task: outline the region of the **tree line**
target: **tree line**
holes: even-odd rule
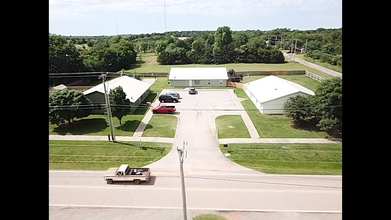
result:
[[[49,72],[117,71],[135,66],[137,54],[152,52],[159,56],[157,61],[161,64],[173,64],[198,63],[202,64],[243,62],[254,63],[258,62],[271,63],[285,62],[279,50],[302,51],[306,56],[335,65],[342,66],[342,29],[327,29],[319,28],[315,30],[293,30],[282,28],[266,31],[255,30],[233,31],[228,26],[223,26],[214,31],[174,31],[162,33],[142,34],[134,35],[130,34],[111,36],[65,36],[49,33]],[[75,48],[79,44],[86,44],[88,47]],[[183,36],[187,39],[178,39]]]

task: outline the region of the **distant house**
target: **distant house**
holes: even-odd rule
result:
[[[228,78],[227,71],[226,67],[198,67],[180,68],[175,67],[170,70],[168,79],[171,86],[186,87],[219,87],[226,86]]]
[[[109,81],[106,81],[106,87],[108,95],[110,90],[115,88],[121,86],[127,97],[131,103],[130,107],[132,114],[140,104],[147,98],[150,93],[150,88],[151,84],[136,79],[128,76],[120,76],[122,77],[115,78]],[[105,111],[104,105],[105,107],[104,88],[103,83],[100,84],[89,89],[83,92],[84,95],[92,101],[92,102],[97,108],[93,113],[101,113]]]
[[[63,84],[59,84],[59,85],[53,87],[49,89],[49,94],[50,94],[56,91],[64,89],[68,89],[66,88],[68,87]]]
[[[245,83],[245,92],[254,104],[259,111],[263,114],[284,114],[284,105],[288,98],[295,96],[300,94],[304,96],[311,95],[315,95],[314,92],[300,85],[284,79],[272,75],[251,82]]]

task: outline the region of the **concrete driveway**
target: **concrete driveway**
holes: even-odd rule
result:
[[[172,91],[178,92],[182,98],[179,103],[175,103],[177,110],[178,123],[172,149],[165,157],[158,161],[146,166],[155,171],[178,171],[179,167],[179,157],[177,147],[181,149],[185,146],[184,172],[190,172],[194,171],[201,172],[214,171],[219,172],[260,173],[260,172],[249,169],[232,162],[223,155],[219,149],[219,142],[216,131],[215,120],[219,115],[241,115],[247,126],[252,138],[259,138],[258,134],[240,101],[234,93],[232,89],[198,89],[198,94],[194,95],[189,95],[186,89],[173,89]],[[152,115],[149,111],[142,123],[147,124]],[[141,128],[136,135],[141,136]]]

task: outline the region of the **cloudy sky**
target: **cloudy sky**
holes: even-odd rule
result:
[[[242,30],[270,30],[278,28],[286,28],[302,30],[311,30],[319,28],[342,28],[342,0],[213,0],[49,0],[49,33],[70,36],[85,36],[153,33],[163,33],[167,31],[206,30],[215,30],[220,26],[229,26],[233,31]]]

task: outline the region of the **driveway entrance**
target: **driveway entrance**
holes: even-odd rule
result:
[[[164,171],[179,171],[179,156],[177,151],[177,147],[181,148],[185,145],[185,154],[186,158],[183,163],[185,172],[206,172],[217,171],[225,173],[229,172],[240,173],[260,173],[260,172],[249,169],[232,162],[223,155],[219,148],[219,141],[217,137],[215,123],[215,118],[221,115],[234,115],[240,114],[245,121],[251,135],[259,137],[251,121],[236,95],[234,94],[232,89],[220,89],[216,90],[198,89],[198,94],[194,95],[189,95],[187,90],[174,90],[170,89],[170,91],[178,92],[182,98],[180,103],[175,103],[177,110],[178,123],[172,149],[165,157],[158,161],[146,166],[153,170]]]

